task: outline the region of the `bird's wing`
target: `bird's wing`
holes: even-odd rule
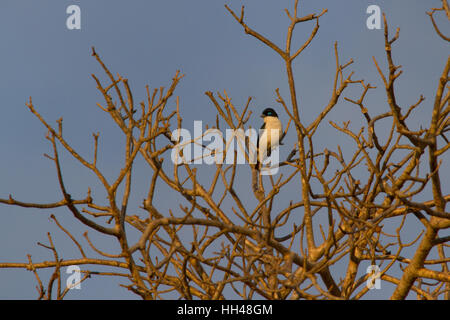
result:
[[[259,148],[260,132],[259,133],[258,131],[257,142],[257,151]],[[265,129],[266,125],[264,122],[260,129],[261,130]]]

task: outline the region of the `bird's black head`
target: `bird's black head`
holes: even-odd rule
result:
[[[266,108],[262,113],[261,117],[263,117],[263,118],[268,116],[273,117],[278,117],[278,116],[274,109],[270,108]]]

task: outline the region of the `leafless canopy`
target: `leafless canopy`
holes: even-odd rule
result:
[[[277,88],[274,93],[279,104],[289,117],[296,134],[296,142],[290,155],[281,165],[278,176],[262,176],[253,164],[246,165],[251,178],[245,179],[236,173],[243,168],[236,164],[215,164],[209,181],[200,178],[202,168],[187,163],[177,164],[170,162],[170,154],[176,143],[170,133],[182,127],[183,109],[174,92],[183,75],[177,71],[168,88],[147,89],[147,99],[136,104],[128,80],[111,72],[93,48],[92,54],[105,72],[107,81],[92,76],[105,101],[98,105],[124,134],[123,166],[115,179],[107,179],[97,161],[101,136],[93,134],[93,153],[87,157],[78,152],[63,135],[62,118],[55,127],[43,118],[30,98],[26,106],[48,130],[47,138],[53,150],[47,157],[54,163],[62,197],[58,202],[43,204],[23,202],[10,196],[0,200],[3,204],[30,208],[49,209],[64,207],[91,232],[103,234],[117,241],[121,251],[113,253],[99,250],[86,231],[83,239],[78,239],[51,214],[53,221],[73,242],[79,252],[79,257],[62,257],[49,232],[47,244],[38,243],[53,253],[54,261],[35,262],[31,258],[21,263],[0,263],[0,268],[25,268],[35,273],[39,298],[63,298],[69,290],[61,283],[61,268],[71,265],[83,266],[84,280],[97,275],[123,278],[123,286],[145,299],[177,298],[192,299],[260,298],[273,299],[360,299],[368,292],[366,265],[380,265],[381,279],[396,286],[390,298],[403,299],[413,292],[420,299],[450,298],[450,277],[445,249],[449,240],[450,215],[445,209],[450,197],[441,187],[443,157],[450,145],[445,135],[450,128],[449,83],[450,56],[444,63],[442,73],[436,81],[436,91],[432,110],[427,128],[414,128],[408,119],[426,98],[419,94],[416,103],[410,106],[399,106],[395,85],[402,73],[401,66],[395,63],[395,42],[399,37],[399,29],[391,33],[384,15],[384,57],[372,57],[385,88],[376,88],[350,71],[353,60],[341,62],[336,42],[334,80],[328,103],[311,123],[304,122],[295,85],[292,63],[312,42],[320,27],[319,21],[328,10],[299,17],[299,6],[296,0],[292,11],[285,10],[290,23],[283,49],[245,23],[244,7],[239,11],[225,5],[231,17],[250,35],[278,54],[284,63],[288,79],[289,97],[283,97]],[[343,99],[356,107],[366,124],[361,128],[353,129],[349,121],[341,124],[328,121],[337,131],[345,134],[355,147],[354,155],[344,154],[338,144],[319,151],[314,142],[329,113]],[[70,194],[71,187],[66,185],[60,159],[61,150],[68,153],[97,177],[107,195],[107,203],[95,201],[95,191],[86,186],[87,196],[83,199],[73,199]],[[227,93],[205,92],[218,116],[211,128],[247,129],[251,113],[251,97],[242,107],[234,105]],[[140,207],[141,212],[130,212],[129,205],[133,175],[142,174],[133,169],[138,157],[151,169],[147,195]],[[366,94],[374,90],[382,90],[388,100],[384,113],[374,114],[365,103]],[[411,243],[401,238],[409,217],[416,219],[424,228]],[[293,33],[298,24],[312,25],[312,31],[304,44],[297,45],[293,39]],[[280,210],[278,200],[293,181],[299,186],[297,197]],[[450,18],[447,0],[442,0],[442,8],[433,8],[429,15],[438,35],[445,41],[449,41],[435,22],[434,15],[442,11]],[[168,209],[158,203],[158,199],[170,196],[161,187],[168,188],[182,200]],[[42,280],[38,272],[42,267],[55,270],[48,282]],[[345,96],[347,87],[361,87],[361,93],[358,97]],[[393,235],[382,229],[386,224],[397,225]],[[432,196],[423,200],[426,186],[431,186]],[[111,272],[95,271],[98,265],[111,267]],[[130,241],[129,232],[140,234],[137,241]],[[383,70],[379,60],[385,58],[389,69]],[[433,248],[439,254],[435,260],[429,257]],[[406,247],[414,247],[414,253],[404,254]],[[91,248],[96,254],[88,256],[86,248]],[[340,262],[344,267],[334,268]]]

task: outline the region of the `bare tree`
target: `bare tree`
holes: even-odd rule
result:
[[[409,123],[410,117],[425,99],[421,94],[415,104],[408,107],[398,105],[395,85],[403,71],[396,63],[393,45],[399,37],[399,28],[393,36],[384,15],[384,44],[388,70],[383,70],[376,57],[372,57],[385,88],[376,88],[362,79],[354,79],[354,71],[348,71],[354,60],[341,62],[336,42],[334,80],[329,102],[310,124],[303,121],[291,63],[311,44],[319,29],[319,20],[328,10],[300,17],[296,0],[293,11],[285,10],[290,23],[287,31],[285,48],[281,48],[248,25],[244,18],[244,7],[238,12],[225,6],[244,31],[277,53],[285,64],[290,97],[284,98],[276,88],[277,101],[288,115],[296,133],[296,143],[286,160],[278,164],[281,172],[278,176],[263,176],[254,163],[245,165],[216,163],[210,179],[205,183],[201,170],[211,170],[210,166],[195,167],[189,162],[176,163],[166,160],[180,141],[172,135],[173,130],[182,128],[183,114],[178,97],[174,98],[174,92],[183,75],[177,71],[168,89],[147,89],[147,100],[136,103],[127,79],[113,75],[93,48],[92,54],[106,73],[107,83],[92,75],[105,101],[96,105],[110,116],[125,137],[123,166],[116,178],[109,181],[97,164],[99,134],[93,134],[93,154],[88,158],[73,148],[63,134],[62,118],[53,126],[42,117],[30,98],[27,107],[49,131],[47,137],[54,153],[46,156],[55,164],[62,200],[43,204],[18,201],[11,196],[0,200],[2,204],[47,210],[65,206],[88,230],[114,238],[120,246],[120,253],[107,253],[97,248],[86,232],[84,242],[80,241],[51,214],[53,221],[73,242],[79,251],[79,257],[62,258],[48,232],[48,244],[38,243],[53,253],[54,261],[35,262],[28,255],[28,261],[20,263],[0,263],[0,268],[23,268],[35,272],[39,299],[64,298],[68,291],[61,283],[61,268],[72,265],[85,266],[83,282],[91,276],[123,277],[125,287],[144,299],[176,298],[193,299],[224,299],[232,297],[278,299],[360,299],[370,290],[368,281],[377,279],[362,269],[365,262],[379,266],[381,279],[396,285],[390,299],[404,299],[413,291],[419,299],[450,298],[450,277],[445,249],[450,238],[445,232],[450,226],[450,215],[445,209],[450,197],[441,186],[441,162],[450,145],[445,135],[449,128],[449,80],[450,56],[446,61],[436,85],[433,107],[427,128],[414,129]],[[348,136],[357,150],[351,155],[344,155],[339,145],[317,150],[314,141],[330,112],[342,98],[357,107],[366,124],[355,131],[347,121],[341,125],[329,120],[331,126]],[[73,199],[65,182],[60,159],[61,148],[97,177],[107,195],[107,203],[94,201],[94,191],[88,185],[85,199]],[[249,97],[244,107],[235,107],[227,93],[206,93],[217,113],[217,120],[210,128],[247,129],[251,114]],[[135,162],[139,156],[151,170],[147,195],[140,208],[146,217],[128,211]],[[382,114],[372,114],[365,105],[366,93],[376,89],[385,91],[388,107]],[[424,228],[411,243],[404,243],[400,232],[409,226],[405,218],[414,216]],[[297,24],[313,22],[313,29],[307,40],[295,50],[292,36]],[[273,208],[289,184],[296,181],[299,186],[298,197],[280,210]],[[173,197],[160,191],[163,185],[183,200],[168,210],[158,204],[158,197]],[[443,10],[450,20],[450,11],[446,0],[442,0],[442,8],[434,8],[429,14],[436,31],[444,41],[450,41],[434,21],[434,14]],[[37,272],[45,267],[55,271],[45,285]],[[362,94],[357,97],[343,96],[349,86],[360,86]],[[395,235],[382,231],[385,223],[397,225]],[[427,185],[432,188],[432,199],[422,200]],[[112,267],[112,272],[94,271],[97,265]],[[251,172],[249,181],[236,173],[240,170]],[[87,245],[98,254],[91,257],[85,254]],[[440,258],[430,259],[430,250],[437,249]],[[332,269],[333,265],[344,261],[346,269]],[[130,231],[140,234],[137,241],[130,241]],[[413,254],[404,256],[406,247],[415,247]],[[207,147],[201,145],[204,154],[208,153]],[[251,193],[241,192],[244,187]],[[246,160],[250,156],[246,148]]]

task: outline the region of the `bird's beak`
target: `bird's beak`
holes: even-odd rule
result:
[[[259,116],[262,118],[266,117],[262,114],[262,115]]]

